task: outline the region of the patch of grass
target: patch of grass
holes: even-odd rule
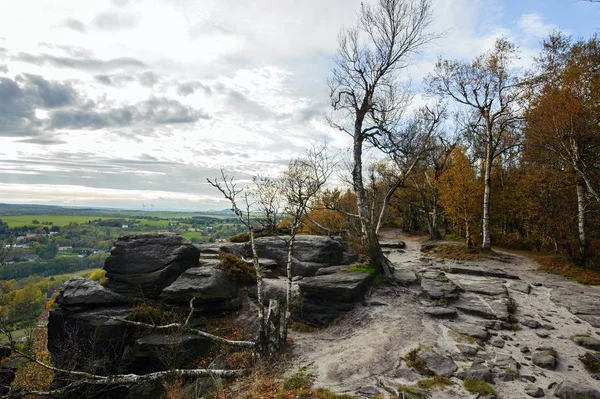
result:
[[[400,393],[401,391],[405,398],[406,397],[410,399],[425,399],[426,396],[428,392],[425,390],[412,386],[402,386],[397,389]]]
[[[458,333],[452,330],[449,330],[448,332],[450,336],[454,338],[456,341],[461,342],[476,343],[477,339],[468,335],[464,334]]]
[[[435,389],[437,388],[442,389],[448,386],[453,385],[452,381],[448,377],[434,376],[436,377],[425,379],[420,380],[417,382],[417,386],[422,389],[429,390]]]
[[[592,336],[589,334],[575,334],[570,336],[570,339],[581,338],[588,338]]]
[[[305,368],[301,368],[294,374],[288,378],[284,380],[282,388],[285,390],[306,389],[310,388],[312,384],[312,379],[313,375]]]
[[[496,391],[486,382],[482,379],[466,379],[463,383],[464,388],[469,392],[474,394],[487,395],[497,395]]]
[[[484,250],[479,247],[467,247],[466,245],[448,244],[427,244],[422,247],[422,252],[431,253],[440,258],[459,260],[472,260],[489,258],[495,253],[490,250]]]
[[[579,360],[582,362],[584,367],[588,372],[593,373],[600,373],[600,356],[595,356],[589,352],[581,356],[579,356]]]
[[[518,304],[516,302],[513,298],[510,298],[507,302],[506,304],[507,310],[509,314],[514,314],[516,313],[518,308]]]
[[[563,254],[544,254],[521,250],[503,249],[503,250],[533,259],[535,261],[540,265],[539,270],[558,275],[585,285],[600,285],[600,270],[595,270],[585,269],[576,265],[569,257]]]
[[[321,331],[323,329],[316,327],[310,326],[306,324],[301,322],[295,321],[290,325],[290,329],[293,331],[303,333],[313,333]]]
[[[419,345],[419,346],[409,351],[403,358],[405,360],[408,367],[412,368],[420,374],[428,376],[432,376],[434,374],[428,368],[425,361],[419,358],[418,359],[418,354],[421,350],[430,348],[426,345]]]
[[[344,272],[359,272],[374,276],[372,284],[376,286],[378,285],[386,279],[382,272],[376,269],[368,264],[358,264],[344,270]]]

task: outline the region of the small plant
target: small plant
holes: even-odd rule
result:
[[[89,277],[90,279],[98,282],[99,284],[104,285],[108,282],[108,278],[106,276],[106,271],[103,269],[94,269],[96,270],[92,271]]]
[[[308,372],[305,368],[301,368],[294,374],[288,378],[283,382],[283,390],[305,389],[309,389],[312,385],[312,373]]]
[[[450,280],[444,272],[440,272],[436,278],[435,280],[445,282],[450,281]]]
[[[256,280],[254,268],[235,255],[226,253],[219,254],[220,262],[216,267],[224,272],[233,280],[243,284],[252,283]]]
[[[321,329],[317,327],[310,326],[304,323],[296,321],[291,324],[290,328],[292,331],[304,333],[312,333],[321,331],[323,329]]]
[[[469,392],[474,394],[487,395],[492,395],[497,396],[496,391],[486,382],[482,379],[466,379],[463,383],[464,388]]]
[[[442,389],[447,386],[453,385],[452,381],[448,377],[434,376],[436,377],[425,379],[420,380],[417,382],[417,386],[422,389],[429,390],[436,388],[440,388]]]
[[[512,298],[510,298],[507,302],[506,304],[507,310],[509,314],[513,315],[517,312],[518,306],[518,305],[514,299]]]
[[[428,368],[425,361],[419,358],[418,357],[418,353],[423,349],[428,347],[425,345],[419,345],[418,347],[411,350],[403,357],[406,362],[407,366],[412,368],[416,370],[420,374],[428,376],[434,375]]]
[[[413,386],[402,386],[397,389],[401,392],[402,392],[403,396],[409,399],[424,399],[427,393],[428,392],[424,390]]]
[[[600,355],[596,355],[596,356],[589,352],[584,355],[580,356],[579,355],[579,359],[583,364],[584,368],[589,372],[593,374],[594,373],[600,373]]]
[[[166,310],[159,304],[143,299],[134,299],[132,310],[126,318],[126,320],[134,321],[154,325],[164,325],[172,323],[182,323],[185,319],[185,315],[181,312],[170,310]]]

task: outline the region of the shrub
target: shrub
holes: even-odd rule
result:
[[[222,253],[220,256],[220,262],[217,268],[224,271],[231,279],[240,283],[252,283],[256,280],[256,276],[254,268],[237,256],[232,254]]]
[[[160,304],[142,299],[134,299],[132,310],[126,318],[127,320],[156,325],[164,325],[172,323],[182,323],[185,319],[185,315],[180,312],[163,309]]]
[[[92,280],[96,281],[102,285],[107,284],[105,283],[109,280],[106,276],[106,271],[103,269],[94,269],[96,270],[92,271],[89,277]]]
[[[579,360],[583,363],[584,367],[588,372],[593,373],[599,373],[600,371],[600,356],[596,355],[595,357],[592,353],[586,353],[586,354],[579,357]]]
[[[243,232],[231,237],[228,239],[230,242],[237,243],[242,243],[249,242],[250,240],[250,236],[248,232]],[[254,235],[255,240],[257,238],[273,236],[277,236],[278,232],[273,231],[269,230],[264,230],[266,231],[256,232],[255,231]]]

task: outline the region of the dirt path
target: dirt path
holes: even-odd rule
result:
[[[560,383],[568,381],[579,386],[600,390],[600,381],[593,379],[577,358],[588,350],[573,343],[572,336],[579,335],[600,338],[600,287],[587,287],[549,274],[538,272],[535,262],[527,258],[498,251],[499,256],[494,259],[460,262],[435,259],[420,252],[421,242],[418,237],[404,236],[398,231],[387,231],[382,240],[403,240],[406,244],[405,250],[393,250],[387,255],[397,269],[418,273],[422,283],[399,288],[384,284],[374,289],[362,304],[358,305],[335,325],[314,333],[292,333],[291,369],[305,367],[313,372],[316,386],[326,387],[336,392],[356,395],[360,398],[371,398],[377,391],[389,398],[388,392],[381,388],[381,383],[388,386],[412,385],[423,377],[414,373],[400,358],[410,350],[425,344],[441,356],[455,363],[458,371],[485,367],[493,371],[496,392],[500,398],[528,398],[526,388],[541,388],[549,397]],[[457,273],[446,273],[443,284],[457,285],[461,294],[449,307],[459,309],[454,320],[437,319],[425,314],[426,309],[439,305],[423,291],[424,280],[434,278],[442,269],[454,268],[470,269],[500,269],[521,279],[476,276],[464,271]],[[552,371],[533,365],[532,352],[541,347],[552,347],[558,354],[558,366]],[[492,326],[496,319],[506,320],[507,303],[511,300],[517,304],[518,332]],[[455,384],[442,391],[433,391],[430,398],[473,398],[463,389],[460,379],[453,377]],[[465,325],[485,330],[490,340],[476,347],[471,339],[452,330]],[[478,354],[463,354],[466,346]],[[496,290],[504,285],[507,289]]]

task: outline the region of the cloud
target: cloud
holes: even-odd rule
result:
[[[87,109],[81,109],[59,110],[51,114],[50,127],[57,129],[96,129],[137,125],[174,124],[192,123],[201,119],[209,119],[208,115],[202,111],[182,104],[177,100],[160,97],[154,97],[136,104],[98,111],[96,105]]]
[[[68,18],[63,22],[63,26],[80,33],[84,33],[86,32],[86,28],[84,23],[77,19],[73,18]]]
[[[195,93],[197,89],[201,89],[206,95],[210,95],[212,93],[212,89],[208,86],[198,81],[192,82],[186,82],[180,83],[177,87],[177,93],[181,96],[187,96]]]
[[[534,13],[530,13],[526,14],[522,14],[518,22],[518,25],[523,32],[527,35],[536,39],[540,39],[545,37],[551,32],[558,29],[558,26],[552,24],[548,24],[544,23],[544,20],[542,15]]]
[[[146,66],[142,61],[133,58],[127,57],[114,58],[105,60],[98,59],[90,56],[81,55],[79,58],[71,57],[58,56],[47,54],[34,55],[21,52],[14,57],[15,60],[41,66],[50,65],[55,67],[76,69],[94,72],[103,72],[107,70],[111,70],[123,68],[142,68]]]
[[[4,73],[8,73],[8,69],[7,65],[3,64],[0,64],[0,72]]]
[[[53,137],[44,136],[42,137],[34,137],[22,140],[17,141],[23,143],[33,144],[44,145],[51,145],[66,144],[66,141]]]
[[[126,13],[112,12],[106,12],[98,15],[92,20],[92,25],[98,29],[111,32],[134,28],[139,22],[139,18],[135,15]]]
[[[157,83],[159,82],[159,77],[151,71],[146,71],[140,75],[138,80],[141,85],[145,87],[152,87]]]
[[[114,74],[112,75],[95,75],[94,78],[96,81],[105,85],[114,87],[119,88],[123,87],[135,79],[131,76],[123,74]]]
[[[35,114],[36,108],[46,108],[53,109],[75,104],[78,100],[78,96],[70,84],[56,81],[49,81],[40,76],[28,74],[17,75],[15,80],[0,77],[0,136],[36,136],[42,124]]]

